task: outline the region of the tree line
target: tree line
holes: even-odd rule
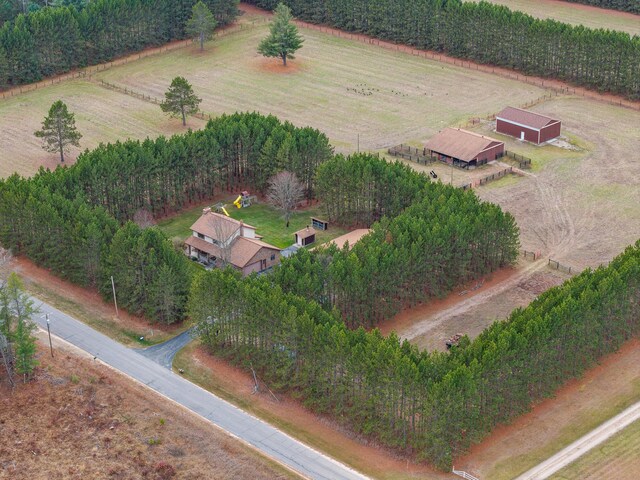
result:
[[[327,309],[336,308],[349,327],[371,327],[401,311],[430,298],[444,296],[456,286],[513,263],[518,256],[518,229],[513,217],[495,205],[480,202],[474,193],[438,183],[431,183],[426,175],[418,173],[398,162],[392,164],[371,154],[360,154],[347,157],[337,156],[320,166],[317,175],[318,197],[331,222],[342,224],[372,227],[372,231],[353,246],[318,247],[312,251],[304,250],[282,262],[273,275],[274,282],[287,291],[317,302]]]
[[[61,277],[75,283],[100,289],[105,299],[111,300],[111,275],[116,282],[118,301],[131,312],[146,315],[153,320],[170,323],[184,318],[187,292],[192,270],[189,260],[158,230],[141,228],[125,222],[134,218],[136,212],[147,211],[157,218],[196,202],[203,202],[224,191],[236,191],[241,188],[266,189],[269,178],[280,170],[291,170],[304,181],[310,196],[314,192],[313,174],[317,166],[333,154],[327,138],[316,129],[295,127],[272,116],[247,113],[222,116],[209,122],[204,130],[171,137],[102,145],[81,155],[75,165],[50,171],[43,169],[29,180],[16,175],[0,182],[0,243],[17,254],[22,254]]]
[[[566,0],[575,3],[580,3],[594,6],[602,8],[611,9],[640,14],[640,3],[636,0]]]
[[[554,20],[542,20],[506,7],[485,2],[463,2],[459,0],[328,0],[321,2],[306,0],[286,0],[287,4],[298,18],[314,23],[330,25],[343,30],[367,34],[375,37],[424,49],[439,51],[457,57],[516,70],[526,74],[558,79],[588,88],[623,95],[633,99],[640,98],[640,37],[621,32],[568,25]],[[249,0],[247,2],[271,10],[279,0]]]
[[[34,82],[48,76],[64,73],[75,68],[106,62],[118,57],[150,47],[161,45],[173,40],[186,38],[186,24],[191,15],[195,0],[93,0],[79,11],[73,5],[44,8],[25,14],[19,14],[15,19],[5,22],[0,29],[0,87]],[[238,15],[238,0],[205,0],[204,2],[214,14],[217,24],[221,26],[232,22]]]
[[[497,425],[507,423],[530,409],[532,404],[547,397],[568,380],[578,377],[605,355],[618,349],[624,342],[640,333],[640,240],[605,267],[589,270],[542,294],[526,308],[514,310],[507,320],[495,322],[472,342],[466,337],[449,353],[419,351],[416,347],[392,334],[385,338],[377,330],[349,329],[336,312],[327,311],[316,302],[284,291],[268,277],[240,278],[236,272],[216,270],[199,274],[193,282],[189,303],[189,315],[198,322],[198,332],[205,345],[214,353],[243,365],[250,363],[274,388],[294,394],[316,411],[329,413],[349,427],[385,445],[416,456],[446,470],[451,468],[453,460],[483,438]]]

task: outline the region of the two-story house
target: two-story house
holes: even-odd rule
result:
[[[256,234],[256,228],[234,219],[218,213],[212,212],[210,208],[205,208],[202,215],[191,227],[192,235],[185,240],[186,254],[206,265],[220,267],[229,265],[241,271],[245,275],[255,272],[262,272],[279,263],[280,259],[280,249],[260,240],[260,236]]]

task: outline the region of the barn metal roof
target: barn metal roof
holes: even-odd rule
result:
[[[534,129],[539,130],[553,123],[559,122],[558,120],[536,113],[518,108],[512,107],[505,107],[495,118],[500,119],[510,122],[525,126],[528,126]]]
[[[464,161],[470,161],[474,159],[483,151],[498,145],[503,144],[501,141],[466,130],[455,128],[446,128],[430,139],[425,145],[427,149]]]

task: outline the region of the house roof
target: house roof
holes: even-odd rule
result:
[[[530,127],[534,129],[539,130],[549,125],[560,121],[534,112],[533,112],[514,107],[505,107],[495,118]]]
[[[264,248],[276,251],[281,251],[276,247],[259,240],[246,238],[242,237],[238,237],[231,246],[230,257],[230,263],[236,267],[241,269],[247,266],[260,250]],[[185,240],[185,244],[193,247],[199,250],[219,258],[222,256],[221,248],[204,240],[194,236],[190,236]]]
[[[357,229],[348,233],[335,238],[324,244],[324,245],[328,246],[333,243],[340,248],[343,248],[345,243],[348,242],[350,249],[360,240],[372,230],[368,229]]]
[[[256,228],[237,220],[215,212],[205,210],[203,214],[191,227],[191,230],[202,234],[219,241],[224,242],[230,237],[239,229],[241,225],[245,228],[256,230]]]
[[[462,129],[454,128],[446,128],[431,138],[425,145],[427,149],[458,159],[469,162],[474,159],[483,151],[490,148],[504,143],[495,139]]]
[[[294,233],[294,235],[295,235],[302,239],[305,239],[312,236],[316,234],[316,230],[312,227],[307,227],[305,228],[300,230]]]

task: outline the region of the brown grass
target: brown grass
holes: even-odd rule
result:
[[[15,480],[58,479],[236,479],[240,478],[271,479],[295,478],[292,474],[267,460],[206,422],[178,407],[149,390],[141,387],[104,366],[65,350],[56,344],[55,359],[50,358],[47,347],[39,350],[40,363],[35,380],[27,384],[21,384],[11,392],[0,374],[0,430],[3,440],[0,446],[0,477]]]

